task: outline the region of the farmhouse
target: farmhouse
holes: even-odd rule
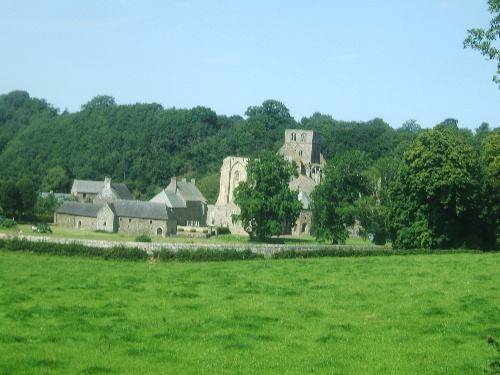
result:
[[[132,234],[141,234],[164,237],[176,233],[177,222],[173,213],[165,204],[126,200],[117,200],[111,203],[95,204],[76,202],[64,202],[55,213],[54,223],[59,226],[77,229],[96,230]]]
[[[206,226],[207,220],[207,201],[195,184],[195,180],[187,181],[185,178],[180,181],[174,177],[166,188],[150,200],[150,202],[158,202],[166,204],[174,213],[177,219],[177,225],[197,227],[202,226]]]
[[[326,163],[321,153],[321,133],[307,130],[293,129],[285,129],[285,142],[278,152],[285,159],[289,161],[296,161],[299,177],[291,179],[290,188],[298,191],[298,198],[302,203],[303,209],[294,228],[284,228],[284,234],[301,235],[308,235],[312,233],[311,223],[312,219],[312,213],[309,207],[311,193],[321,180],[324,167]],[[241,181],[246,181],[247,177],[246,169],[249,159],[231,156],[224,159],[221,169],[220,186],[218,199],[215,205],[208,205],[207,225],[228,227],[232,234],[246,234],[240,223],[232,223],[232,216],[241,212],[234,202],[234,190]]]
[[[112,201],[118,199],[132,200],[134,198],[124,183],[112,183],[110,178],[106,177],[104,182],[102,181],[74,180],[71,190],[71,195],[76,196],[80,202],[87,202],[94,201],[94,203],[105,201]],[[93,200],[100,195],[97,202]]]
[[[93,196],[93,203],[73,202],[64,202],[54,214],[54,223],[59,226],[78,229],[97,230],[133,234],[145,234],[151,236],[162,236],[176,234],[177,222],[174,212],[165,203],[157,202],[143,202],[134,200],[127,187],[123,184],[113,184],[107,176],[103,184],[96,181],[86,181],[78,180],[73,184],[72,195],[77,196],[81,199],[88,200]],[[100,191],[96,189],[100,186]]]

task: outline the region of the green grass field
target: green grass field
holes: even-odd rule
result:
[[[481,374],[497,354],[485,335],[500,338],[500,309],[499,286],[500,254],[469,254],[292,260],[269,260],[219,263],[139,263],[0,252],[0,374],[390,374]]]

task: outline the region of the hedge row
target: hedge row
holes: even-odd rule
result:
[[[138,248],[131,248],[123,246],[117,246],[109,248],[90,247],[75,243],[65,244],[61,244],[49,242],[34,242],[23,239],[14,238],[9,240],[0,239],[0,249],[4,249],[10,251],[22,251],[50,255],[75,256],[107,259],[136,261],[145,260],[150,256],[143,250]]]
[[[23,239],[14,238],[12,239],[0,239],[0,248],[9,251],[22,251],[40,254],[70,256],[90,257],[106,259],[139,261],[148,259],[150,255],[142,249],[135,247],[115,246],[111,248],[103,248],[86,246],[77,243],[61,244],[50,242],[34,242]],[[406,250],[395,250],[384,248],[368,248],[352,247],[332,248],[323,247],[313,250],[303,250],[291,249],[274,253],[270,259],[300,259],[326,257],[357,257],[403,255],[467,253],[483,253],[479,250],[466,250],[462,249],[452,250],[428,250],[424,249]],[[199,248],[195,250],[182,249],[177,251],[165,249],[154,251],[153,258],[162,261],[193,262],[250,260],[257,259],[265,259],[263,254],[255,253],[248,249],[243,250],[231,249],[218,249]]]
[[[286,259],[332,257],[357,257],[380,256],[403,255],[421,255],[440,254],[463,253],[483,253],[479,250],[466,250],[462,249],[450,250],[434,250],[422,249],[398,250],[383,248],[384,249],[377,248],[344,247],[340,248],[320,248],[313,250],[298,250],[294,249],[286,250],[275,253],[271,256],[271,259]]]
[[[226,249],[218,250],[203,248],[199,248],[195,250],[185,250],[171,251],[167,249],[158,250],[153,252],[153,258],[163,261],[193,262],[222,261],[250,260],[255,259],[264,259],[264,255],[252,252],[249,248],[242,251],[239,251],[235,249]]]

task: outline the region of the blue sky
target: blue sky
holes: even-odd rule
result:
[[[432,127],[448,117],[459,119],[459,127],[476,129],[483,121],[500,128],[500,89],[491,81],[497,64],[484,59],[478,52],[462,48],[469,28],[487,27],[491,18],[485,0],[332,0],[283,1],[161,0],[122,1],[112,0],[0,0],[0,95],[15,90],[27,90],[32,97],[43,98],[56,107],[74,112],[96,95],[112,95],[118,104],[159,103],[165,107],[191,108],[199,105],[209,107],[219,114],[243,116],[247,108],[271,98],[283,102],[296,120],[321,112],[339,120],[367,121],[379,116],[396,129],[409,119],[415,119],[424,127]]]

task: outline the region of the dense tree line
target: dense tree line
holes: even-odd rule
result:
[[[354,223],[360,224],[361,234],[372,237],[379,244],[390,238],[398,247],[436,247],[461,246],[469,243],[500,244],[499,129],[490,129],[489,124],[483,123],[474,132],[459,127],[456,119],[446,119],[434,129],[422,129],[416,120],[409,120],[396,129],[378,118],[366,122],[340,121],[329,115],[316,113],[297,122],[283,103],[271,99],[248,108],[244,117],[220,115],[209,108],[200,106],[190,109],[164,108],[159,104],[117,105],[113,97],[104,95],[94,97],[76,113],[60,112],[44,100],[32,98],[25,91],[15,91],[0,97],[0,205],[12,212],[27,211],[26,205],[21,201],[22,185],[34,187],[26,190],[68,192],[74,179],[103,180],[105,175],[117,182],[124,182],[137,198],[148,198],[167,185],[173,176],[196,177],[198,186],[211,203],[215,202],[218,194],[219,169],[226,155],[255,157],[263,150],[275,152],[283,145],[285,128],[300,128],[322,132],[322,152],[327,162],[323,184],[313,195],[315,212],[314,217],[317,237],[333,242],[342,242],[349,233],[348,229]],[[37,207],[53,207],[53,202],[38,202]],[[12,208],[11,202],[17,202],[17,208]],[[475,218],[472,224],[465,218]],[[474,242],[474,236],[482,239]]]

